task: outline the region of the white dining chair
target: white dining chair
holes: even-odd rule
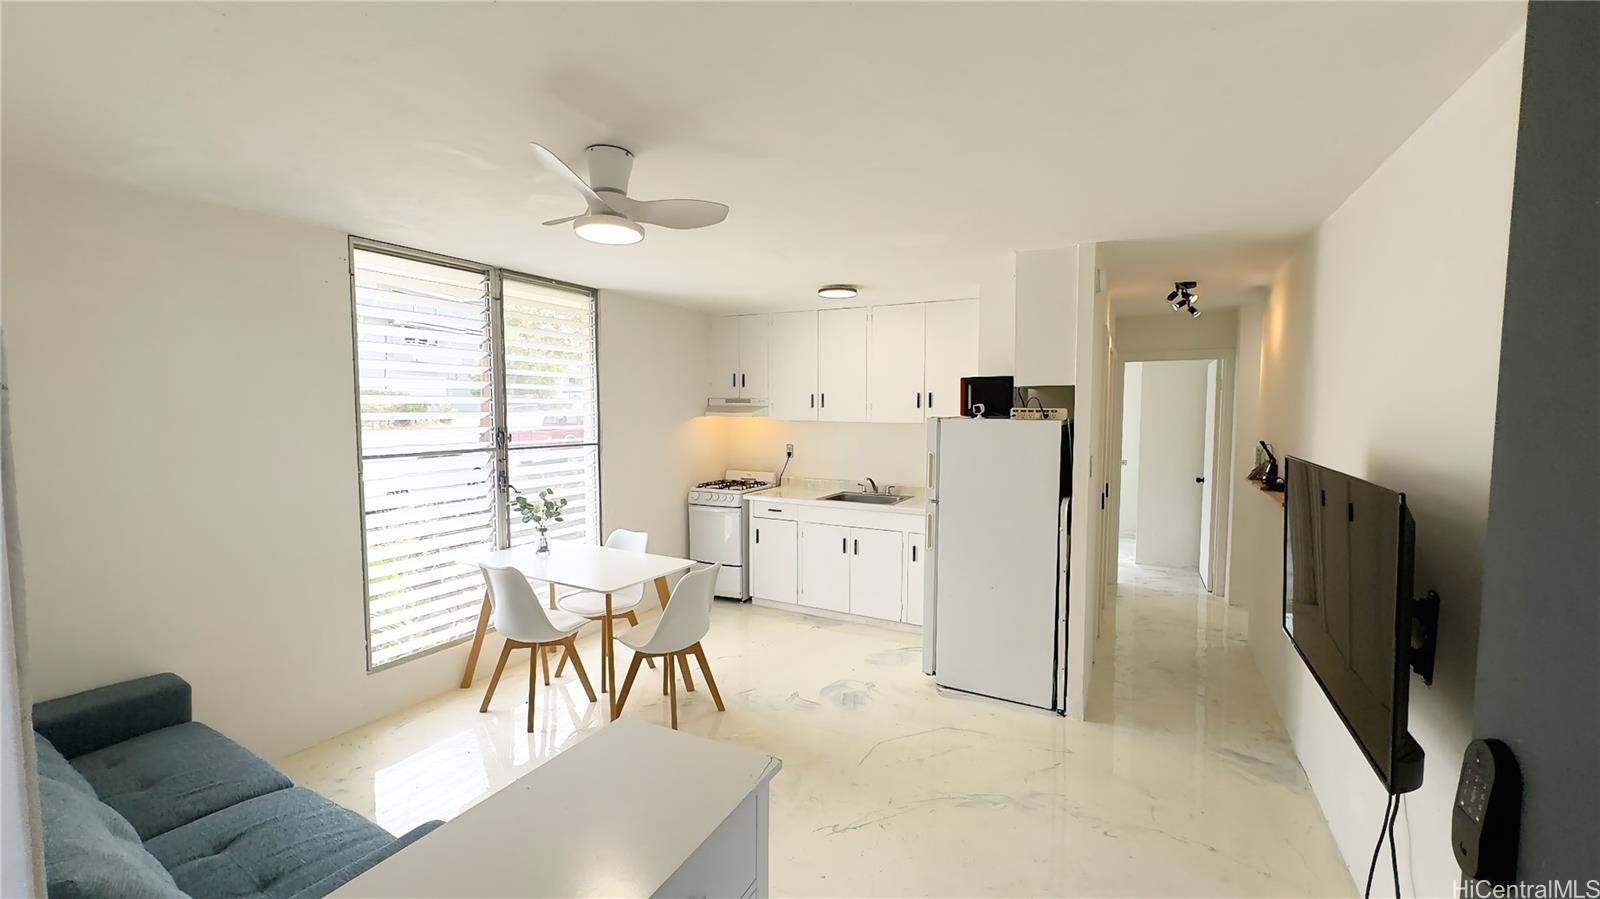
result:
[[[591,621],[602,621],[605,617],[605,595],[587,591],[555,592],[555,607],[562,611],[581,616]],[[626,620],[631,626],[639,626],[639,621],[635,610],[642,602],[645,584],[640,583],[612,594],[612,628],[616,627],[618,619]],[[649,533],[618,528],[609,534],[604,546],[631,552],[643,553],[647,551]],[[609,650],[602,640],[602,693],[613,689],[606,681],[606,672],[610,670],[605,664]],[[566,664],[564,658],[554,672],[559,678]],[[650,667],[656,667],[651,660]]]
[[[671,727],[677,730],[678,722],[676,680],[673,659],[678,659],[687,675],[687,658],[692,654],[696,659],[719,712],[726,711],[701,643],[708,632],[716,578],[721,568],[719,564],[691,570],[682,577],[672,591],[666,608],[653,624],[636,627],[615,635],[616,640],[633,650],[634,655],[616,703],[616,713],[620,714],[643,660],[653,657],[663,657],[671,711]]]
[[[547,610],[524,575],[515,568],[480,565],[487,587],[493,625],[506,640],[479,711],[486,713],[510,653],[515,649],[531,649],[528,695],[528,732],[534,731],[534,704],[539,662],[546,647],[564,647],[563,663],[570,660],[590,702],[596,702],[597,698],[576,649],[575,636],[587,621],[583,617],[558,610]]]

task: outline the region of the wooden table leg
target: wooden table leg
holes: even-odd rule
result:
[[[466,689],[471,687],[476,667],[491,615],[491,605],[487,589],[483,598],[477,625],[469,653],[460,687]]]
[[[661,607],[665,609],[670,598],[670,588],[665,577],[658,577],[654,581]]]
[[[605,665],[607,679],[612,688],[607,694],[608,698],[609,720],[615,720],[618,714],[615,685],[615,660],[612,645],[613,626],[612,621],[613,602],[611,593],[605,593],[605,616],[602,621],[603,625],[602,637],[605,649]]]

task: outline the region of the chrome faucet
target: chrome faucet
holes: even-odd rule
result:
[[[858,486],[870,486],[869,492],[873,494],[878,494],[880,491],[877,484],[872,478],[868,477],[865,480],[865,484],[858,482]]]

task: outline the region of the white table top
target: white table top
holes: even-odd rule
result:
[[[335,898],[381,897],[640,896],[652,895],[749,794],[778,773],[782,761],[759,753],[623,717],[611,723],[332,893]]]
[[[526,578],[599,593],[616,593],[628,587],[691,568],[696,564],[693,560],[643,553],[568,541],[551,542],[551,552],[539,554],[532,545],[488,552],[470,560],[474,564],[517,568]]]

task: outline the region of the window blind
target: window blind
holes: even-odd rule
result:
[[[599,541],[599,445],[594,294],[452,260],[376,249],[352,240],[351,266],[356,357],[369,668],[382,668],[471,636],[484,590],[474,560],[486,550],[531,541],[537,533],[507,509],[514,490],[533,496],[547,486],[569,500],[564,521],[551,529],[551,538]]]

